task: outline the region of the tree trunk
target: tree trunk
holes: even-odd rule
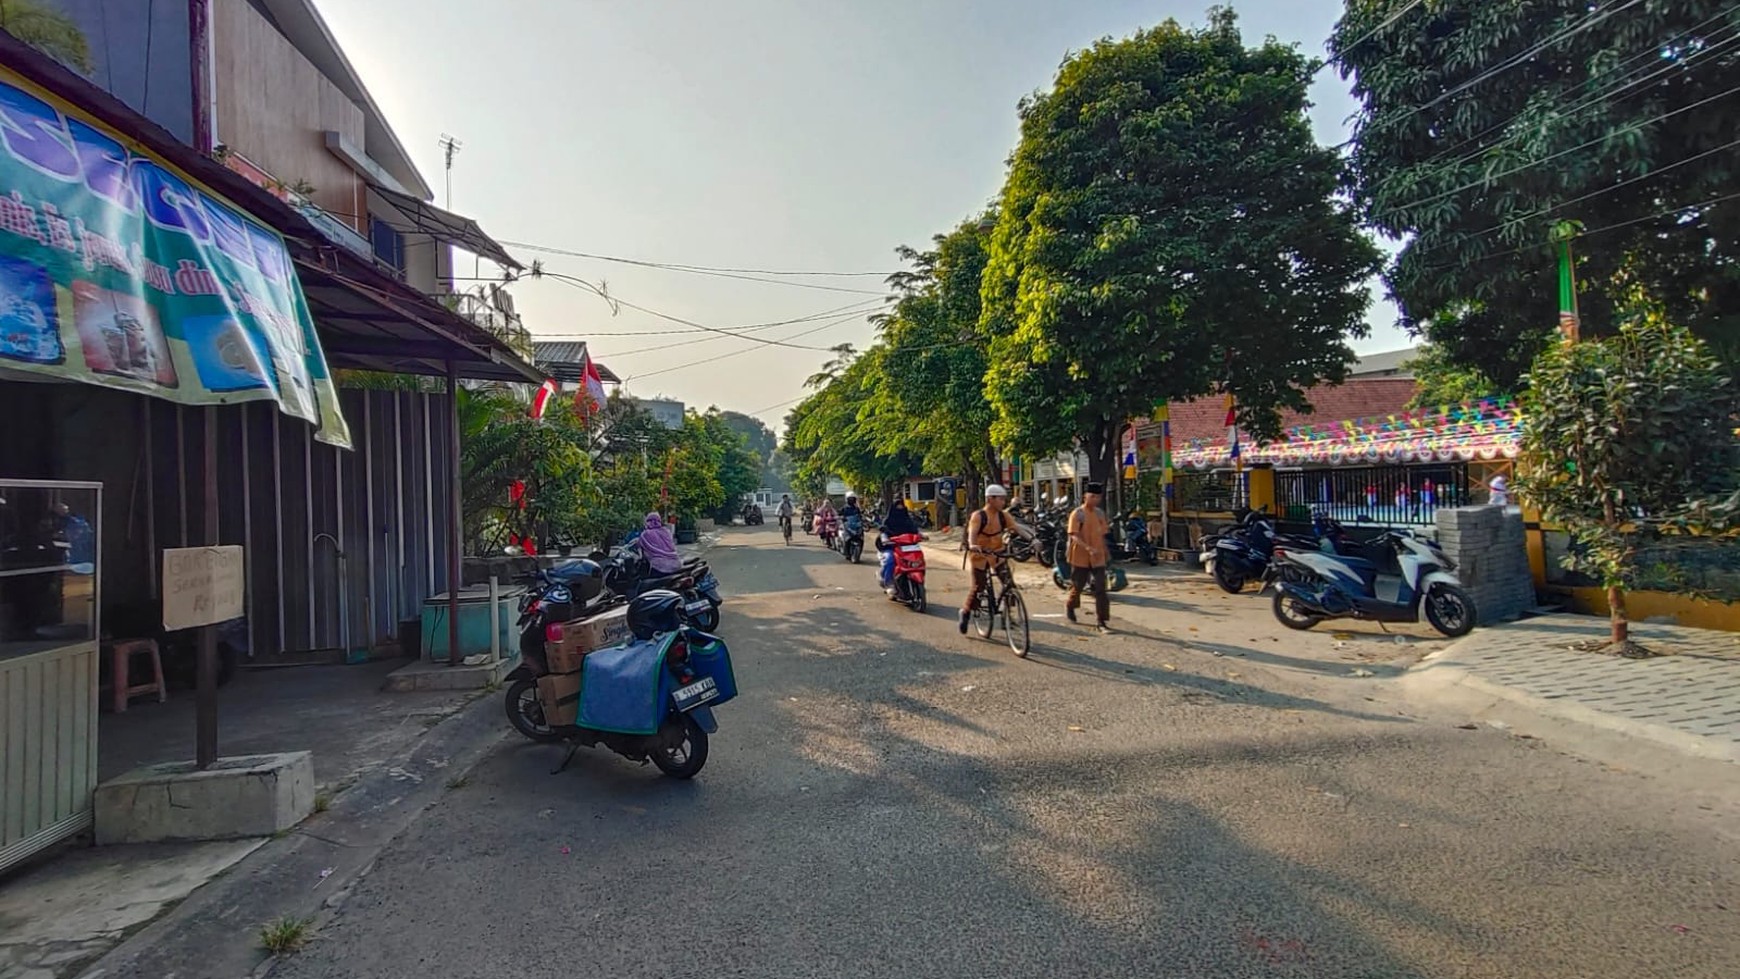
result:
[[[1115,432],[1111,422],[1103,419],[1097,422],[1084,441],[1084,446],[1089,458],[1089,470],[1090,480],[1110,487],[1114,473]]]
[[[1617,646],[1629,642],[1629,626],[1623,586],[1610,582],[1606,589],[1610,613],[1610,641]],[[1620,529],[1619,516],[1612,495],[1608,494],[1604,502],[1604,520],[1609,530],[1617,535]]]

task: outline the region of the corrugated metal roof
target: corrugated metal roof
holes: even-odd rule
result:
[[[550,373],[553,378],[559,381],[580,381],[579,369],[585,361],[588,347],[586,341],[541,341],[535,340],[533,344],[535,363]],[[607,383],[620,383],[620,378],[600,362],[594,362],[601,380]]]

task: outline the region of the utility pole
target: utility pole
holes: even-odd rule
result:
[[[463,147],[462,141],[451,135],[444,133],[439,137],[439,144],[444,153],[445,191],[444,207],[451,210],[451,180],[454,158]]]
[[[1575,266],[1570,243],[1583,229],[1581,222],[1567,220],[1555,223],[1551,231],[1551,237],[1557,246],[1559,262],[1559,286],[1560,302],[1559,325],[1563,342],[1576,343],[1580,338],[1580,315],[1577,302],[1575,283]]]

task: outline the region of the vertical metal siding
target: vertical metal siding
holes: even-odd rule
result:
[[[0,753],[0,869],[17,862],[90,825],[92,797],[96,783],[96,643],[86,644],[0,661],[0,719],[4,725]]]

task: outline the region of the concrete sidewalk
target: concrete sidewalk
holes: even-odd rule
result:
[[[1653,624],[1633,624],[1632,638],[1665,655],[1650,660],[1630,660],[1573,649],[1578,642],[1606,637],[1609,623],[1596,617],[1560,614],[1481,629],[1424,660],[1410,675],[1415,681],[1453,683],[1526,705],[1541,713],[1664,744],[1699,757],[1740,763],[1740,634]]]

